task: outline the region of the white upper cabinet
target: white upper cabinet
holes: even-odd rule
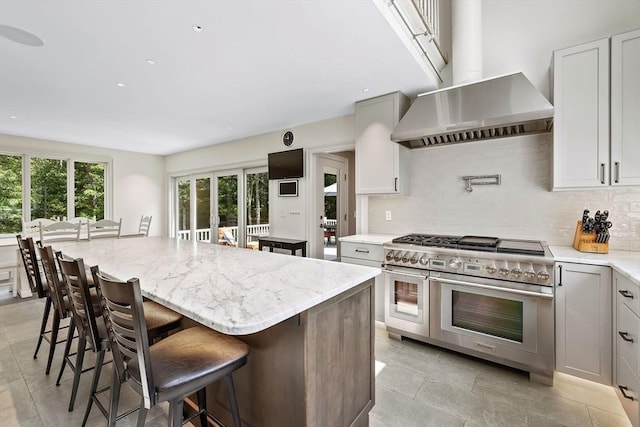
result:
[[[568,48],[555,51],[553,57],[553,90],[555,113],[554,124],[553,189],[568,188],[600,187],[612,185],[640,185],[640,29]]]
[[[553,148],[553,188],[592,187],[608,185],[609,167],[609,38],[555,51],[553,57],[554,139]]]
[[[356,175],[356,194],[407,194],[409,190],[409,175],[408,171],[409,149],[390,140],[390,135],[409,105],[409,100],[402,94],[398,92],[358,102],[355,106],[355,120],[356,134],[355,153]]]
[[[611,37],[611,162],[612,166],[611,179],[611,185],[640,185],[640,29]]]

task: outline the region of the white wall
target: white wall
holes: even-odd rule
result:
[[[611,230],[611,249],[640,250],[640,188],[550,192],[551,135],[521,137],[413,150],[411,158],[411,197],[369,197],[368,231],[372,233],[399,233],[418,232],[491,235],[545,240],[552,244],[571,245],[576,222],[586,207],[592,211],[608,209],[614,226]],[[621,1],[559,0],[550,1],[510,0],[483,0],[483,60],[485,77],[522,70],[545,95],[549,94],[549,65],[553,49],[566,47],[640,27],[640,0]],[[503,184],[499,186],[477,186],[472,193],[465,192],[461,175],[502,174]],[[393,221],[385,222],[385,210],[392,210]]]
[[[150,235],[165,235],[165,187],[164,160],[162,156],[143,154],[118,150],[114,150],[40,139],[22,137],[0,134],[0,152],[40,155],[60,155],[83,159],[90,159],[111,160],[113,167],[113,177],[112,181],[114,198],[113,203],[113,218],[122,218],[123,222],[122,233],[137,232],[140,218],[144,214],[153,216]]]
[[[304,147],[305,153],[305,178],[301,179],[299,185],[299,197],[277,197],[276,180],[270,183],[269,206],[271,234],[281,237],[308,239],[309,213],[313,197],[309,197],[312,154],[316,152],[354,149],[354,122],[353,115],[341,117],[290,128],[294,135],[294,144],[286,148],[282,142],[282,130],[172,155],[166,157],[166,172],[172,176],[198,171],[224,170],[237,167],[266,166],[268,153]]]

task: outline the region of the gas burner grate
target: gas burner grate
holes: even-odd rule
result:
[[[402,244],[410,244],[422,246],[453,248],[457,248],[457,243],[461,236],[434,235],[422,234],[410,234],[395,239],[391,242]]]

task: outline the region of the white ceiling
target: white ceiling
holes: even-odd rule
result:
[[[399,90],[410,96],[436,87],[381,14],[373,0],[135,1],[47,1],[1,0],[0,5],[0,25],[15,27],[39,36],[45,43],[41,48],[15,43],[0,31],[0,133],[41,138],[155,154],[169,154],[353,113],[354,101]],[[199,34],[192,29],[195,24],[204,28]],[[147,59],[155,60],[155,65],[146,64]]]

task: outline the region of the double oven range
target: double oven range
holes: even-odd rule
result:
[[[479,236],[452,236],[412,234],[397,238],[384,246],[385,259],[383,269],[385,284],[385,323],[390,336],[395,338],[408,337],[528,371],[532,380],[552,385],[554,365],[554,312],[553,259],[545,243],[540,241],[504,239]]]

